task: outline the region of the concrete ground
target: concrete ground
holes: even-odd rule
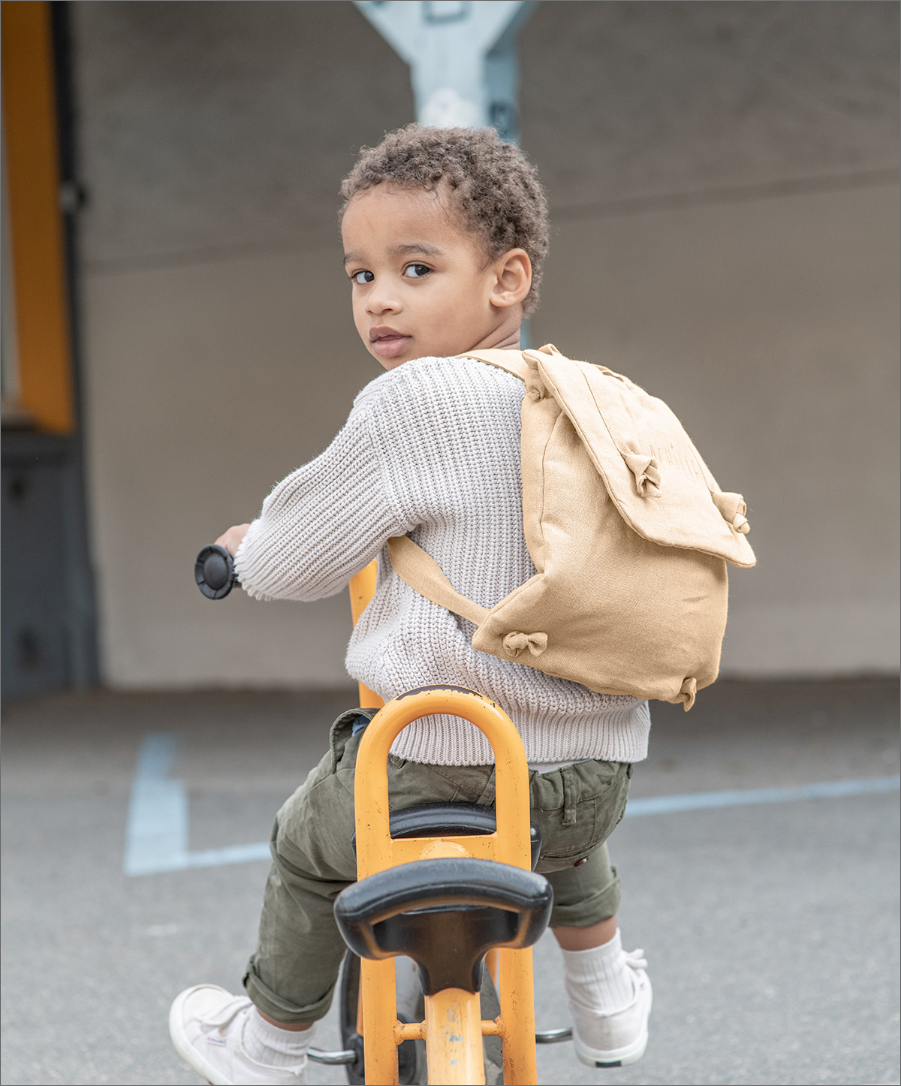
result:
[[[3,775],[3,1084],[197,1083],[169,1045],[166,1023],[168,1003],[181,988],[204,979],[236,990],[254,936],[266,862],[218,863],[227,852],[204,852],[212,865],[129,877],[123,871],[129,808],[139,751],[148,733],[178,733],[170,775],[187,789],[189,854],[267,840],[274,811],[321,756],[330,719],[354,700],[350,690],[328,694],[246,693],[54,696],[11,706],[5,712]],[[727,795],[720,806],[627,817],[610,842],[625,885],[621,921],[626,946],[644,946],[656,990],[651,1040],[645,1060],[631,1068],[597,1072],[578,1064],[569,1044],[539,1049],[539,1082],[626,1084],[898,1083],[898,795],[889,782],[887,792],[850,788],[852,794],[743,805]],[[790,788],[831,781],[884,779],[898,772],[896,682],[863,680],[822,683],[721,683],[702,694],[693,712],[655,704],[650,758],[635,770],[632,798]],[[536,949],[537,1019],[543,1030],[568,1024],[555,943],[546,935]],[[343,1083],[343,1070],[312,1066],[312,1083]],[[322,1047],[338,1046],[333,1011],[317,1040]]]

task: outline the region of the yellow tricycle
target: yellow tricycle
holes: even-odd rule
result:
[[[358,879],[335,900],[335,917],[349,950],[342,972],[339,1007],[343,1052],[309,1051],[312,1061],[347,1065],[348,1082],[384,1085],[411,1083],[474,1084],[502,1081],[519,1086],[537,1083],[536,1044],[570,1039],[569,1028],[536,1034],[531,949],[548,925],[554,896],[547,880],[533,871],[540,851],[540,836],[529,820],[529,772],[522,743],[514,724],[498,705],[476,692],[456,687],[431,686],[409,691],[385,705],[377,694],[360,684],[360,705],[379,709],[364,731],[358,754],[355,782],[355,841]],[[432,713],[458,715],[480,729],[493,747],[496,770],[496,807],[462,803],[428,803],[389,813],[387,761],[392,742],[403,728]],[[198,557],[195,575],[200,589],[211,598],[222,598],[235,582],[230,556],[220,547],[206,547]],[[374,563],[351,580],[350,592],[355,623],[374,592]]]

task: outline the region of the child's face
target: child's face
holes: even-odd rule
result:
[[[456,222],[443,189],[430,192],[382,184],[353,197],[345,211],[342,224],[346,269],[351,281],[355,325],[367,349],[388,371],[413,358],[428,356],[449,356],[480,348],[516,346],[522,317],[522,304],[532,280],[529,259],[524,251],[516,248],[495,261],[488,260],[474,237]]]

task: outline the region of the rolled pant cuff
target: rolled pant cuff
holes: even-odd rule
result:
[[[599,891],[588,898],[575,904],[554,906],[549,923],[549,927],[587,927],[611,918],[617,914],[621,900],[621,887],[619,878],[615,876],[613,881]]]
[[[331,1005],[334,992],[334,985],[316,1002],[302,1006],[290,1003],[266,986],[255,971],[253,958],[251,958],[242,981],[247,995],[258,1010],[275,1021],[284,1024],[303,1024],[317,1021],[326,1015]]]

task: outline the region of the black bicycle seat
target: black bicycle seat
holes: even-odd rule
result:
[[[517,949],[533,945],[548,925],[554,894],[545,877],[513,866],[474,858],[444,858],[403,864],[368,877],[346,888],[338,897],[333,910],[346,945],[359,956],[377,960],[406,954],[418,964],[426,996],[452,986],[475,993],[480,990],[483,959],[488,950],[497,947]]]
[[[391,813],[389,817],[390,834],[392,838],[459,836],[476,836],[493,834],[496,830],[496,808],[465,802],[430,802],[409,807]],[[540,832],[536,827],[530,826],[531,867],[533,871],[538,861],[542,842]],[[356,837],[354,833],[353,845],[356,850]]]

